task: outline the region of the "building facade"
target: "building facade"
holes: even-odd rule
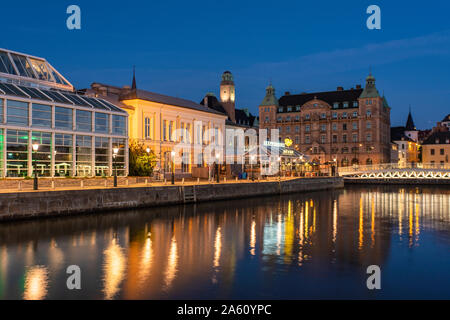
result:
[[[107,101],[79,94],[74,91],[74,87],[54,68],[44,59],[0,48],[0,177],[32,177],[35,170],[39,176],[52,177],[87,177],[112,175],[115,168],[120,176],[128,173],[128,140],[127,113]]]
[[[450,165],[449,161],[450,155],[450,131],[436,131],[429,136],[423,143],[422,147],[423,149],[423,153],[422,155],[424,163],[439,166],[444,166],[448,167]]]
[[[233,76],[230,71],[225,71],[222,75],[222,79],[220,83],[220,100],[211,92],[207,93],[200,103],[200,104],[227,116],[225,124],[226,130],[242,131],[245,135],[243,145],[244,143],[244,153],[240,155],[237,147],[238,143],[237,137],[233,137],[234,141],[225,141],[225,148],[228,148],[227,156],[225,160],[226,165],[221,167],[221,174],[230,177],[237,176],[245,171],[250,171],[252,166],[249,163],[249,159],[248,155],[251,139],[256,139],[251,142],[257,144],[259,126],[258,117],[251,114],[247,108],[236,108],[236,90]],[[231,152],[230,146],[234,146],[234,151]],[[226,135],[224,140],[227,140]]]
[[[420,162],[420,152],[419,131],[417,130],[412,117],[411,110],[409,112],[405,127],[391,127],[391,141],[397,145],[397,157],[391,157],[391,163],[397,163],[401,166],[404,166],[410,163],[415,163]]]
[[[266,90],[266,95],[259,108],[260,116],[260,127],[266,129],[275,129],[279,129],[280,141],[292,141],[295,149],[304,154],[308,155],[313,162],[322,164],[336,161],[339,166],[347,166],[359,164],[366,165],[390,162],[391,153],[390,134],[390,108],[385,97],[380,95],[375,85],[375,78],[370,74],[366,80],[366,86],[363,90],[359,84],[355,89],[345,90],[339,86],[336,91],[327,92],[305,93],[293,95],[287,92],[278,100],[275,95],[275,89],[270,85]]]
[[[130,141],[139,141],[152,150],[157,158],[156,172],[160,172],[164,175],[170,175],[174,164],[174,172],[179,177],[189,177],[193,175],[208,176],[208,162],[213,161],[206,154],[223,156],[223,143],[222,135],[225,131],[225,125],[226,115],[189,100],[168,96],[136,88],[136,81],[134,76],[131,88],[126,86],[122,88],[98,83],[93,83],[87,94],[100,97],[118,106],[127,112],[129,116],[128,121]],[[211,143],[213,147],[211,152],[205,151],[205,147]],[[172,152],[175,152],[175,158],[172,157]]]

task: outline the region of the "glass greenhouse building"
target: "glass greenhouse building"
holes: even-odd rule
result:
[[[102,99],[75,93],[72,85],[44,59],[0,49],[0,177],[31,177],[35,167],[39,176],[52,177],[60,177],[75,176],[80,177],[109,176],[113,174],[113,170],[117,170],[118,175],[127,175],[128,169],[128,115],[126,111]],[[37,152],[32,148],[37,146]]]

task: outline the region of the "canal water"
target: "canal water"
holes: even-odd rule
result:
[[[370,187],[350,187],[342,190],[160,208],[17,223],[0,224],[0,299],[304,299],[348,299],[388,299],[399,298],[450,299],[450,189],[439,187],[374,186]],[[381,290],[367,290],[367,267],[371,265],[379,265],[381,272]],[[78,265],[81,271],[81,290],[68,290],[66,268],[71,265]]]

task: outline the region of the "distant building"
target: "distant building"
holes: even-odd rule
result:
[[[128,113],[103,99],[87,96],[76,91],[66,78],[62,75],[45,59],[0,48],[0,177],[32,177],[35,167],[39,176],[54,177],[62,177],[75,176],[79,177],[108,176],[113,175],[113,164],[119,175],[127,175],[128,171]],[[33,151],[33,145],[37,145],[37,151]],[[117,154],[112,153],[117,149]]]
[[[391,148],[390,139],[390,108],[385,97],[380,95],[375,85],[375,78],[370,74],[366,80],[366,85],[364,89],[359,85],[349,90],[338,87],[336,91],[308,93],[292,95],[288,92],[278,100],[275,98],[273,86],[269,86],[266,90],[266,95],[259,108],[260,116],[260,127],[266,129],[279,129],[281,142],[287,139],[292,141],[295,149],[307,155],[316,163],[326,163],[336,160],[340,166],[347,166],[359,164],[369,164],[385,163],[390,161]]]
[[[446,115],[448,116],[445,116],[443,120],[442,119],[440,123],[443,127],[444,126],[450,129],[450,114]]]
[[[252,115],[247,108],[240,109],[236,108],[236,91],[233,76],[230,71],[225,71],[222,75],[222,80],[220,84],[220,102],[213,93],[207,93],[200,103],[201,104],[229,116],[226,122],[227,126],[235,126],[246,129],[252,128],[258,130],[259,124],[257,116]]]
[[[436,131],[429,136],[423,143],[423,162],[428,164],[437,165],[444,165],[449,166],[450,148],[450,131]]]
[[[406,125],[407,126],[391,127],[391,141],[397,145],[398,156],[394,158],[391,155],[391,162],[395,163],[394,159],[397,159],[397,163],[402,166],[406,165],[408,163],[416,163],[420,161],[419,153],[420,153],[419,135],[419,131],[416,129],[411,112],[410,110],[407,120]]]
[[[247,130],[252,130],[252,134],[257,136],[258,134],[259,124],[258,117],[251,114],[247,108],[236,108],[236,91],[233,76],[230,71],[225,71],[222,75],[222,80],[220,84],[220,102],[214,94],[210,92],[205,95],[200,104],[223,114],[228,117],[225,123],[226,129],[242,129],[244,132],[251,133]],[[250,140],[248,136],[244,139],[245,153],[242,155],[238,155],[237,147],[238,143],[237,138],[234,139],[234,155],[227,155],[226,161],[228,165],[224,166],[221,166],[222,174],[226,175],[229,177],[236,176],[245,171],[249,171],[248,147],[249,149]],[[230,145],[227,140],[224,145]],[[237,164],[238,161],[244,164]]]
[[[142,142],[145,146],[150,148],[157,156],[157,170],[167,177],[171,175],[173,162],[172,151],[176,152],[176,159],[180,159],[179,164],[175,164],[174,173],[179,177],[189,177],[193,175],[199,177],[208,177],[208,159],[203,154],[203,148],[211,142],[219,155],[223,156],[223,134],[225,130],[225,120],[229,117],[221,112],[189,100],[155,93],[137,88],[135,78],[133,74],[132,86],[119,87],[98,83],[93,83],[87,93],[107,100],[119,106],[129,114],[129,133],[130,139]],[[200,148],[201,152],[195,152],[194,147]],[[174,149],[183,146],[183,150]]]

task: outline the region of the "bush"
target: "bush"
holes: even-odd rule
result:
[[[147,153],[146,148],[142,142],[136,141],[131,141],[129,148],[129,176],[151,176],[154,168],[156,164],[156,157],[153,151],[151,149],[150,153]]]

